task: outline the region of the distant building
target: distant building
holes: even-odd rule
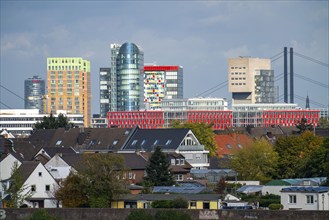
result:
[[[100,74],[99,78],[100,82],[100,117],[105,118],[107,115],[108,111],[110,111],[110,98],[111,90],[110,81],[110,77],[111,69],[109,68],[100,68]]]
[[[164,66],[152,65],[148,65],[144,67],[144,101],[147,109],[153,110],[157,110],[161,108],[160,102],[164,99],[183,99],[183,66]]]
[[[44,112],[43,99],[43,98],[45,94],[45,81],[41,78],[38,76],[34,76],[31,78],[29,78],[25,80],[24,85],[24,93],[25,105],[25,109],[39,109],[41,113]]]
[[[245,57],[241,57],[239,58],[230,58],[228,61],[228,88],[232,95],[232,104],[244,104],[267,103],[274,103],[276,99],[275,94],[276,91],[274,85],[274,73],[271,69],[271,59],[264,59]]]
[[[65,110],[69,114],[84,114],[84,126],[88,127],[90,123],[91,109],[91,93],[90,70],[90,61],[75,57],[63,57],[57,58],[51,57],[53,58],[47,58],[47,88],[48,90],[46,104],[47,113],[54,113],[58,110]]]
[[[27,136],[31,134],[34,128],[34,126],[37,122],[42,120],[44,116],[50,116],[47,114],[40,114],[38,109],[0,109],[0,131],[5,129],[9,132],[15,136]],[[83,127],[83,114],[68,114],[64,111],[57,111],[54,115],[54,117],[57,117],[59,113],[63,113],[74,126]]]

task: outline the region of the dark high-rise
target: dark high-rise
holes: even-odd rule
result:
[[[43,97],[45,94],[45,81],[38,76],[34,76],[31,78],[26,79],[24,83],[24,87],[25,109],[39,109],[42,114],[44,112],[43,103]]]

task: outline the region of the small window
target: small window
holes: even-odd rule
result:
[[[176,174],[176,181],[183,181],[183,175],[182,174],[178,174],[177,176]]]
[[[116,145],[118,142],[118,140],[114,140],[112,144],[112,145]]]
[[[230,144],[226,144],[226,146],[228,149],[232,149],[232,146]]]
[[[141,146],[143,146],[146,142],[145,138],[141,143]]]
[[[196,207],[196,202],[195,201],[191,201],[190,204],[191,207]]]
[[[175,159],[171,159],[171,165],[175,165]]]
[[[172,141],[173,140],[167,140],[166,145],[169,145]]]
[[[314,199],[313,195],[306,195],[306,203],[309,204],[314,204]]]
[[[159,143],[159,140],[155,140],[154,144],[152,145],[155,145]]]
[[[50,185],[46,185],[45,188],[45,189],[47,192],[50,191]]]
[[[39,172],[38,175],[40,177],[42,177],[42,172]]]
[[[34,192],[36,191],[36,185],[32,185],[31,187],[31,191]]]
[[[242,145],[241,144],[237,144],[238,148],[242,149]]]
[[[136,145],[137,141],[138,140],[134,140],[131,145]]]
[[[180,159],[180,165],[184,165],[185,164],[185,160],[184,159]]]
[[[56,145],[60,145],[62,142],[62,140],[58,140],[56,143]]]
[[[289,195],[289,203],[292,204],[296,204],[296,195]]]

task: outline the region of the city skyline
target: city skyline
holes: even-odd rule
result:
[[[99,1],[94,2],[82,1],[57,2],[53,1],[43,2],[37,1],[1,1],[1,52],[1,84],[24,98],[24,79],[38,74],[42,79],[46,80],[46,57],[81,57],[91,61],[92,114],[99,114],[99,67],[110,67],[110,44],[132,42],[142,47],[144,52],[144,63],[156,62],[157,65],[178,65],[184,67],[184,98],[194,97],[227,80],[228,64],[226,59],[242,56],[248,56],[262,58],[270,58],[282,52],[284,46],[293,47],[295,52],[328,64],[328,2],[324,1],[309,2],[301,1],[282,2],[224,1],[140,2],[122,1],[124,2]],[[314,102],[328,107],[328,91],[329,78],[328,67],[304,59],[300,56],[294,56],[295,85],[295,103],[304,108],[306,103],[306,96],[309,95],[311,108],[320,108]],[[0,108],[24,108],[24,101],[0,87],[0,103]],[[283,95],[283,79],[278,76],[283,73],[283,57],[271,63],[275,78],[275,85],[280,87],[279,95]],[[225,86],[208,96],[231,99],[232,95],[227,91],[229,87]],[[313,79],[315,83],[307,82],[306,78]]]

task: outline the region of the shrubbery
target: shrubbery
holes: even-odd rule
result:
[[[278,210],[283,209],[283,205],[279,204],[269,204],[268,208],[271,210]]]
[[[57,220],[59,219],[55,217],[50,215],[47,211],[43,209],[40,209],[36,211],[30,216],[29,220]]]
[[[154,201],[152,204],[152,208],[188,208],[188,204],[187,200],[186,200],[182,198],[177,198],[177,199],[170,201],[172,200],[162,200]]]
[[[127,220],[152,220],[154,219],[152,215],[150,214],[145,210],[133,210],[133,212],[132,210],[126,219]]]
[[[191,216],[188,214],[180,211],[170,210],[166,210],[162,211],[158,211],[155,216],[155,219],[158,220],[191,220]]]

